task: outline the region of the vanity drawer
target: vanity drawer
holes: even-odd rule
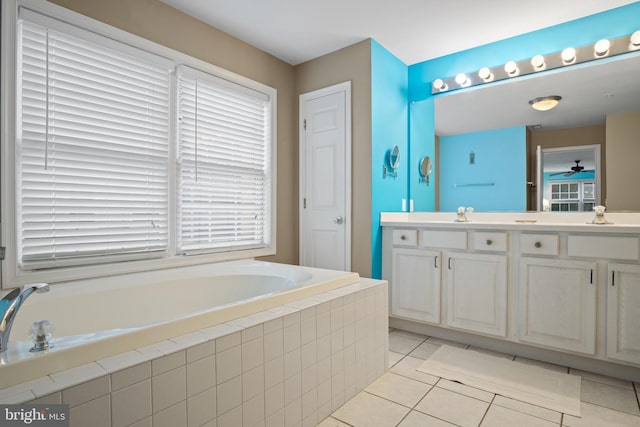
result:
[[[507,233],[497,232],[475,232],[473,238],[473,250],[487,251],[506,252],[507,250]]]
[[[605,259],[638,260],[640,247],[639,237],[606,236],[594,236],[568,235],[567,254],[568,256]]]
[[[428,230],[422,230],[420,244],[424,247],[429,247],[447,249],[467,249],[467,232],[465,231]]]
[[[417,229],[393,229],[393,246],[417,246]]]
[[[520,251],[522,254],[545,255],[559,255],[559,236],[551,234],[521,234],[520,239]]]

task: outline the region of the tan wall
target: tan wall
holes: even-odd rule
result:
[[[640,211],[640,188],[637,177],[640,161],[640,111],[609,114],[606,120],[607,162],[607,197],[606,204],[608,209],[613,211],[626,210]]]
[[[537,130],[531,131],[528,145],[527,163],[528,177],[528,181],[535,182],[536,164],[536,148],[539,144],[543,149],[576,146],[601,144],[601,188],[602,192],[601,199],[603,203],[607,196],[607,172],[606,161],[607,157],[606,150],[606,138],[604,125],[595,125],[575,128],[544,130]],[[535,209],[536,204],[534,191],[530,191],[528,199],[528,209]]]
[[[277,113],[277,255],[263,259],[294,264],[298,264],[298,170],[296,117],[297,102],[295,90],[294,67],[258,49],[183,13],[157,0],[48,0],[59,5],[126,31],[262,83],[277,89],[278,104]]]
[[[369,39],[332,53],[296,66],[296,94],[298,95],[346,81],[351,81],[352,101],[352,243],[351,269],[364,277],[371,277],[371,127],[371,43]],[[296,118],[298,112],[296,106]]]

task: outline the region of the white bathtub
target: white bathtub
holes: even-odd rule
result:
[[[202,329],[360,281],[357,274],[249,260],[221,263],[71,282],[51,286],[50,292],[31,295],[21,308],[15,320],[11,333],[8,351],[0,355],[0,389],[35,378],[104,358],[153,343]],[[31,344],[27,332],[34,321],[48,319],[55,327],[52,349],[41,353],[29,353]]]

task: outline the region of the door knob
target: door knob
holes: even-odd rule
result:
[[[338,224],[342,224],[343,222],[343,217],[341,216],[339,216],[333,219],[333,223]]]

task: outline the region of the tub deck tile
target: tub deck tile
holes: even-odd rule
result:
[[[155,355],[141,353],[134,350],[132,350],[99,360],[96,362],[109,373],[117,372],[121,370],[153,359]]]
[[[181,350],[186,349],[191,347],[205,342],[209,340],[203,333],[198,331],[190,333],[170,338],[169,340],[175,343],[179,346]]]
[[[226,323],[216,325],[212,327],[206,328],[199,331],[208,339],[216,339],[230,334],[236,332],[243,330],[244,328],[238,325],[233,325]]]
[[[49,375],[52,381],[51,383],[43,382],[32,388],[32,391],[36,397],[41,397],[57,391],[89,381],[102,376],[109,375],[107,371],[95,362],[91,362],[77,367],[62,371]]]

